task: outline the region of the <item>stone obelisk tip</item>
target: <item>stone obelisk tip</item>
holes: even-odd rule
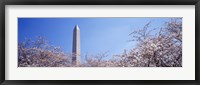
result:
[[[79,26],[77,25],[75,25],[75,29],[78,30],[79,30]]]

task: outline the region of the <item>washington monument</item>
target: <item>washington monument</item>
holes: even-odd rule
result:
[[[75,65],[79,65],[80,63],[80,30],[78,26],[79,25],[76,25],[73,31],[73,41],[72,54],[72,64]]]

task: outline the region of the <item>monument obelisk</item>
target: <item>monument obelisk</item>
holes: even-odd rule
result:
[[[79,65],[80,61],[80,30],[78,26],[79,25],[76,25],[73,31],[73,41],[72,54],[72,64],[75,65]]]

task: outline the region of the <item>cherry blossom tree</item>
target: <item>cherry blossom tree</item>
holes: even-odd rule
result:
[[[150,29],[149,24],[150,26],[150,22],[146,24],[143,28],[143,29],[136,30],[129,34],[132,35],[133,39],[132,41],[136,41],[137,42],[137,46],[130,51],[132,52],[127,53],[126,51],[121,55],[117,55],[122,59],[119,59],[120,66],[128,67],[132,66],[143,67],[181,67],[182,65],[182,23],[181,18],[173,18],[175,19],[171,19],[171,21],[165,23],[165,26],[159,29],[160,30],[159,32],[155,34],[151,33],[154,29]]]
[[[23,42],[18,44],[18,66],[21,67],[58,67],[67,66],[71,66],[71,55],[68,55],[63,52],[59,47],[50,46],[47,41],[44,37],[38,37],[35,41],[28,39],[27,39]]]

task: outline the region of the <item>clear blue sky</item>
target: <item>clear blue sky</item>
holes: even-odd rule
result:
[[[67,53],[71,53],[72,49],[72,35],[75,25],[78,25],[80,29],[81,39],[81,54],[85,56],[86,53],[94,55],[99,53],[103,53],[107,51],[108,51],[108,55],[110,56],[114,54],[122,54],[124,49],[129,49],[133,48],[135,42],[130,42],[128,41],[132,38],[129,35],[132,31],[141,28],[147,23],[151,20],[151,28],[159,28],[164,25],[164,22],[168,21],[172,18],[18,18],[18,42],[21,42],[25,40],[25,38],[30,38],[34,40],[37,36],[44,36],[50,43],[51,41],[50,45],[62,47],[63,51]]]

